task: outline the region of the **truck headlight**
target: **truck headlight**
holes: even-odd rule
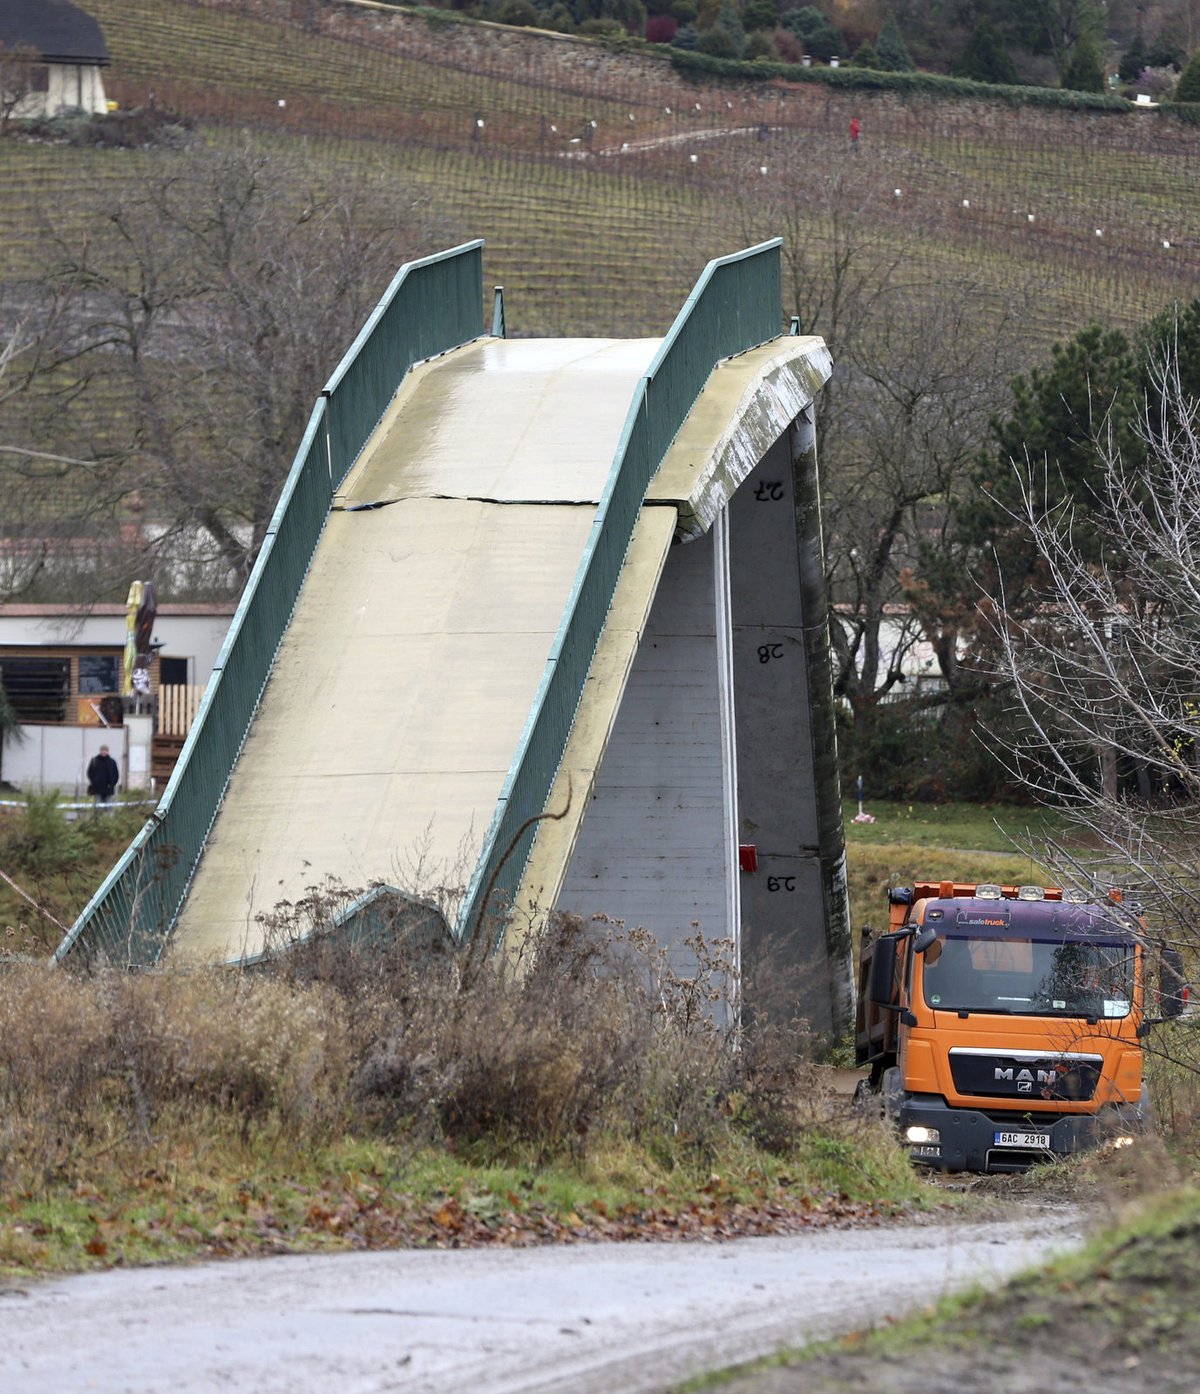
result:
[[[906,1130],[905,1137],[907,1142],[915,1144],[940,1143],[940,1133],[938,1129],[919,1125],[910,1125]]]

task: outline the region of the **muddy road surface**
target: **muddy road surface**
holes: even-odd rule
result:
[[[713,1244],[605,1244],[497,1250],[380,1252],[225,1262],[189,1268],[150,1268],[80,1276],[0,1290],[0,1389],[7,1394],[210,1394],[328,1394],[432,1394],[455,1388],[481,1394],[629,1394],[663,1389],[687,1376],[918,1308],[958,1286],[1002,1277],[1078,1240],[1082,1221],[1073,1211],[1023,1209],[1016,1219],[815,1230],[804,1235]]]

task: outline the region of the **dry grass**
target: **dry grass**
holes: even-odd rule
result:
[[[666,1167],[703,1167],[734,1143],[787,1152],[812,1124],[813,1072],[801,1023],[745,1036],[721,1024],[707,1006],[722,959],[698,944],[702,966],[695,979],[678,979],[649,940],[566,920],[521,963],[501,954],[468,976],[454,953],[404,944],[357,950],[321,937],[283,953],[269,969],[243,974],[220,972],[72,975],[19,964],[0,976],[0,1186],[21,1188],[69,1184],[87,1176],[97,1155],[114,1146],[158,1146],[172,1129],[202,1130],[216,1119],[246,1140],[266,1135],[319,1146],[343,1132],[448,1149],[486,1163],[519,1158],[584,1160],[595,1141],[632,1143]]]

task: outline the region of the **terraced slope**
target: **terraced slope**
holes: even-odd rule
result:
[[[203,139],[252,138],[303,151],[317,180],[336,180],[349,165],[423,189],[449,237],[482,234],[489,240],[489,273],[515,292],[512,321],[521,333],[660,332],[679,292],[708,256],[778,226],[771,210],[782,201],[795,206],[793,241],[814,243],[830,235],[819,190],[853,158],[868,163],[854,217],[904,244],[906,263],[924,279],[967,276],[985,285],[1038,284],[1041,307],[1028,326],[1033,341],[1060,336],[1093,317],[1134,324],[1177,294],[1189,295],[1200,246],[1200,132],[1150,113],[1120,115],[1017,109],[981,102],[912,100],[777,83],[699,86],[682,82],[663,55],[617,55],[596,44],[342,5],[309,8],[262,0],[93,0],[113,57],[109,88],[124,105],[157,101],[194,119]],[[144,165],[179,158],[166,150],[143,155],[4,143],[0,156],[8,196],[0,208],[5,273],[27,263],[36,203],[70,211],[72,187],[111,185]],[[845,134],[850,114],[860,115],[863,135],[853,156]]]

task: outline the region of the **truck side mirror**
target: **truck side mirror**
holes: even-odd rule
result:
[[[937,940],[937,929],[931,925],[923,925],[916,933],[913,944],[913,951],[918,954],[925,954]]]
[[[1185,1006],[1187,990],[1184,975],[1182,953],[1177,949],[1165,947],[1160,952],[1159,993],[1159,1011],[1163,1019],[1174,1019],[1180,1016]]]
[[[895,975],[899,935],[883,935],[875,941],[871,961],[867,987],[867,998],[873,1005],[884,1007],[893,1006],[895,999]]]

